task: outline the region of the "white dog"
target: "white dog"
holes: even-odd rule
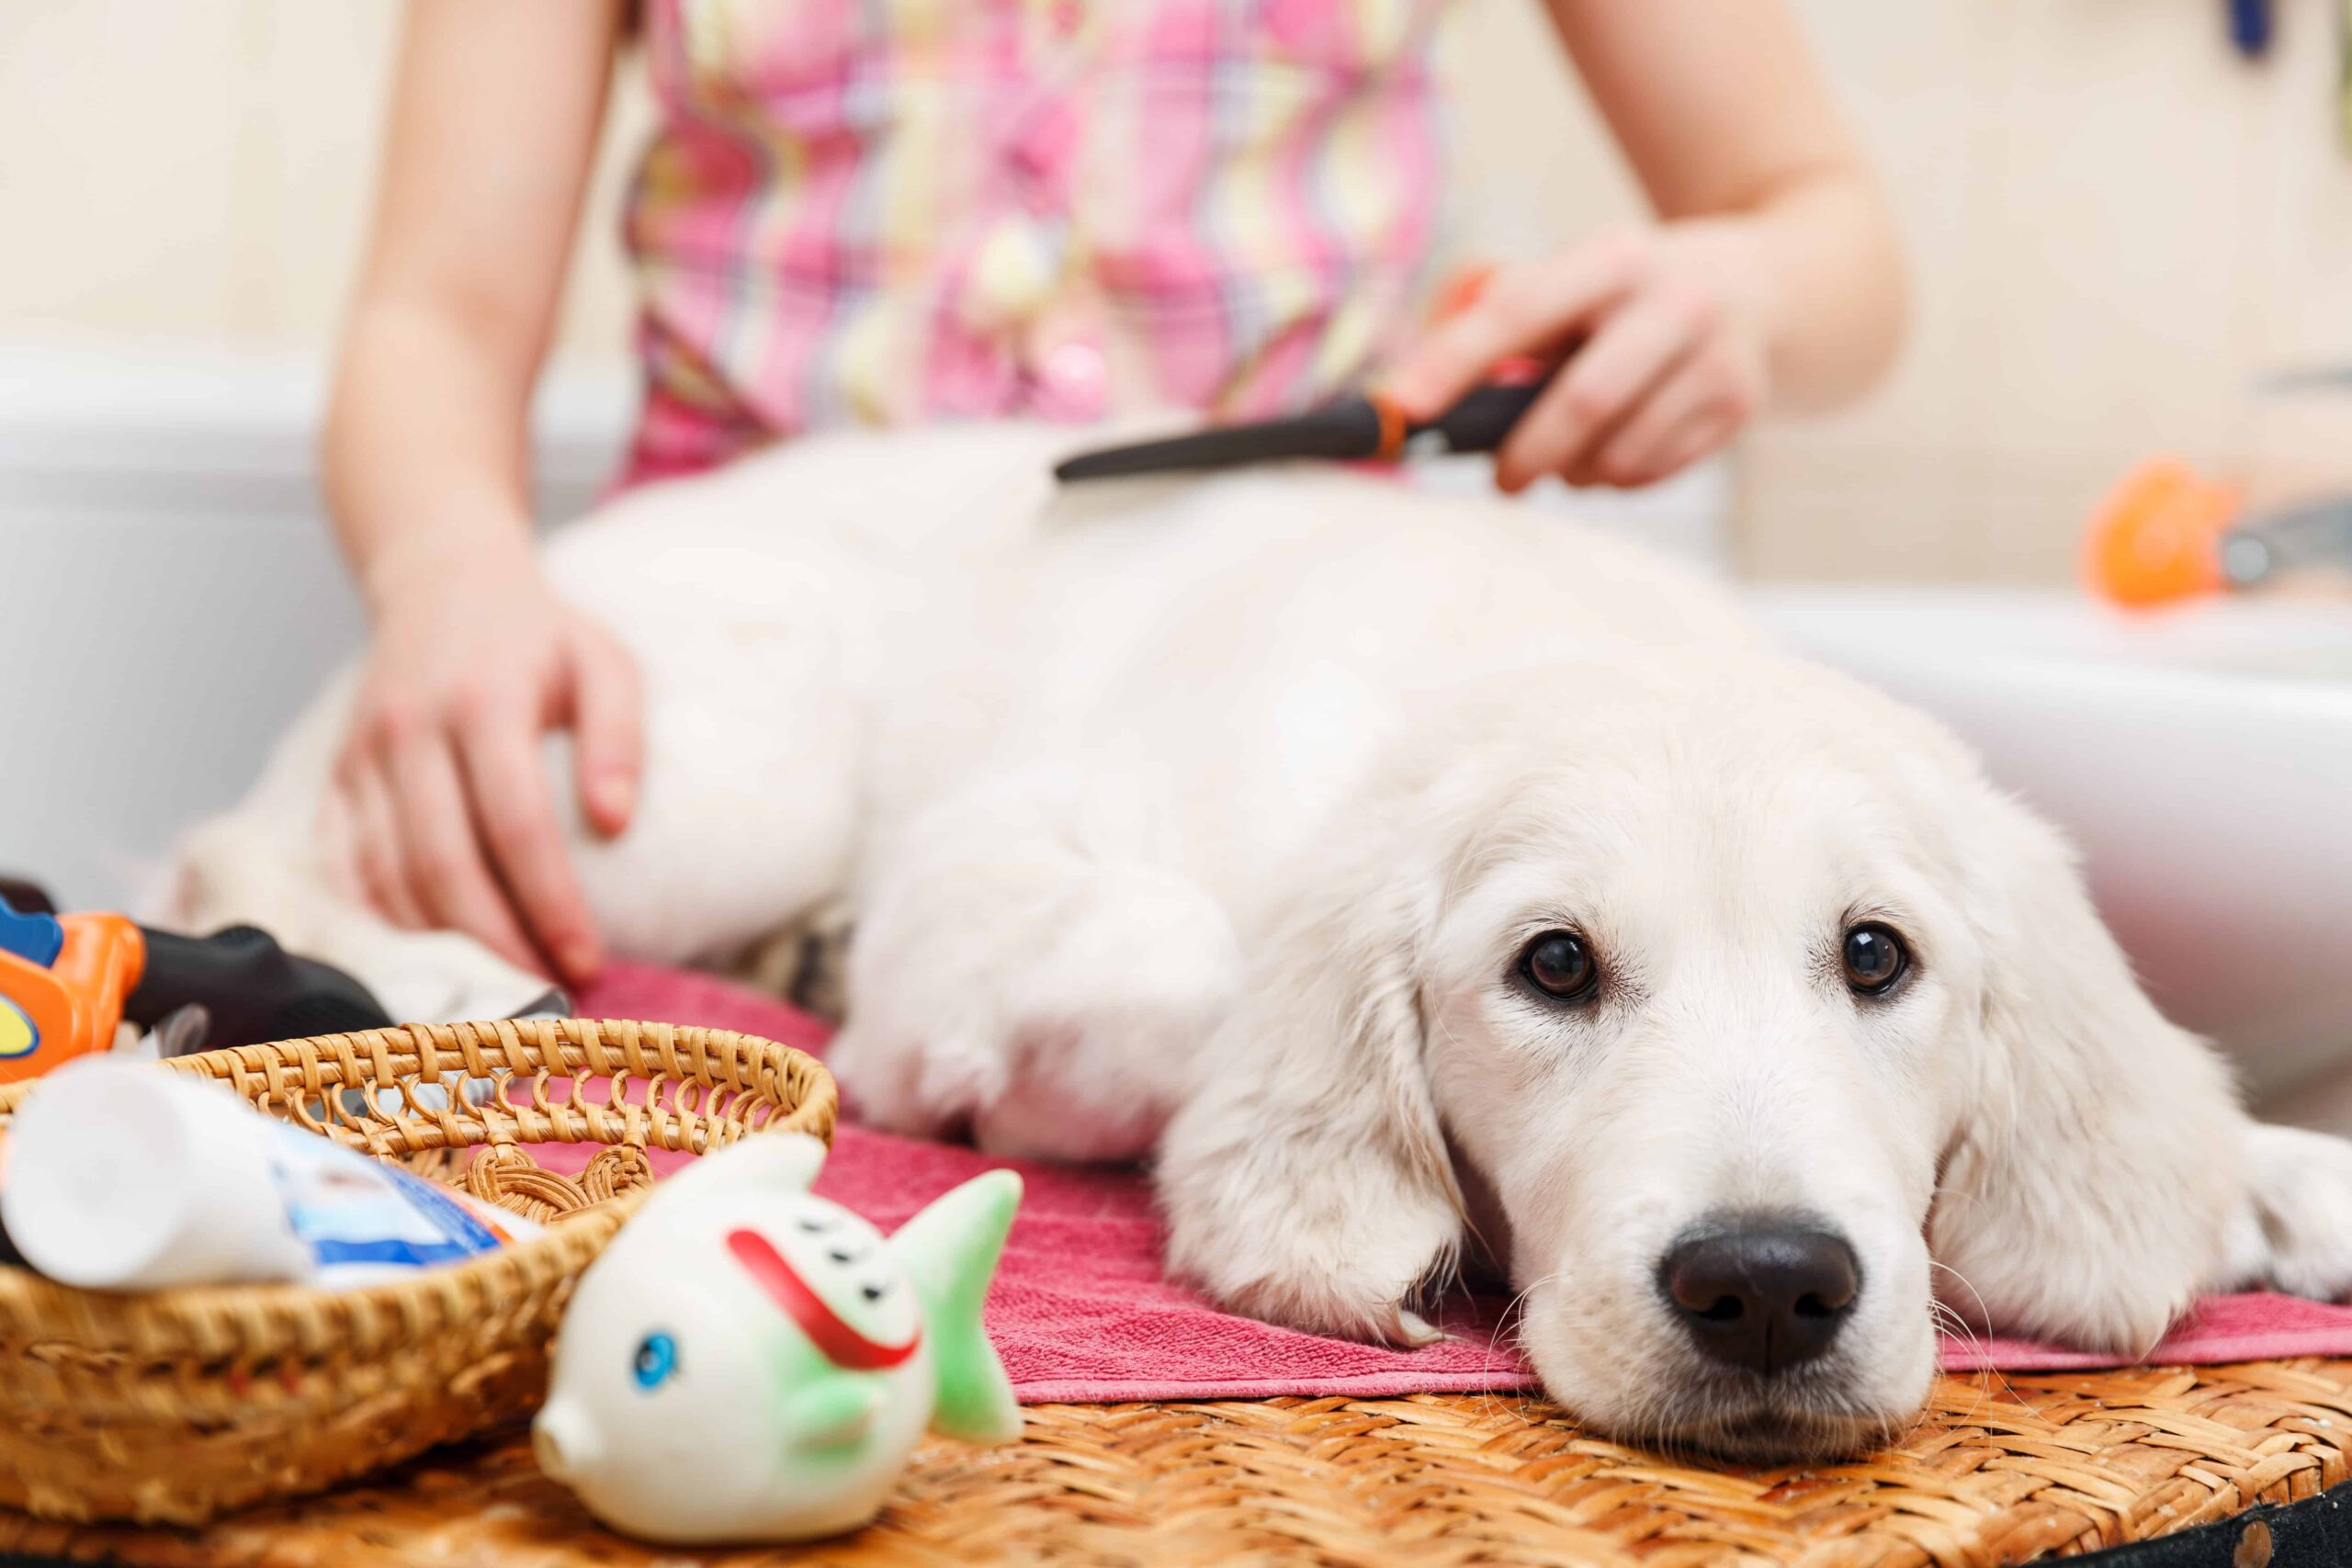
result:
[[[1306,469],[1052,493],[1052,434],[1001,428],[808,440],[710,478],[641,491],[558,537],[548,559],[562,592],[625,637],[643,666],[650,746],[639,818],[620,840],[578,844],[588,893],[616,951],[665,963],[721,958],[817,905],[846,898],[857,921],[836,1072],[867,1120],[1012,1154],[1088,1159],[1158,1156],[1172,1266],[1236,1308],[1312,1329],[1419,1341],[1415,1304],[1469,1250],[1508,1265],[1525,1344],[1549,1391],[1589,1423],[1625,1437],[1758,1458],[1853,1451],[1910,1420],[1933,1375],[1936,1313],[2129,1357],[2146,1350],[2197,1291],[2259,1280],[2325,1297],[2352,1286],[2352,1145],[2250,1122],[2212,1052],[2158,1016],[2098,921],[2057,836],[1989,785],[1952,738],[1884,697],[1774,651],[1713,591],[1642,555],[1506,503],[1439,502],[1398,485]],[[179,919],[249,919],[363,976],[408,1017],[494,1013],[539,987],[463,939],[395,931],[363,911],[317,841],[318,807],[346,697],[339,687],[292,736],[247,805],[193,837],[173,879]]]

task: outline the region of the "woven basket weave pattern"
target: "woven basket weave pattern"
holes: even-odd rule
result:
[[[2233,1517],[2257,1502],[2295,1502],[2345,1481],[2352,1427],[2352,1361],[2297,1361],[2222,1367],[1942,1380],[1920,1425],[1899,1444],[1863,1461],[1795,1471],[1681,1466],[1588,1436],[1542,1403],[1491,1395],[1032,1407],[1024,1441],[999,1450],[931,1440],[876,1527],[834,1543],[717,1554],[733,1568],[825,1563],[854,1568],[1111,1563],[1135,1568],[1279,1563],[1455,1568],[1549,1563],[1584,1568],[1991,1568],[2154,1537]],[[361,1489],[238,1517],[194,1537],[117,1529],[78,1529],[0,1515],[0,1548],[189,1568],[388,1568],[411,1562],[528,1563],[537,1568],[652,1568],[682,1558],[605,1533],[536,1467],[520,1436],[480,1449],[447,1451]]]
[[[831,1081],[814,1059],[771,1042],[722,1031],[584,1021],[531,1021],[380,1031],[208,1053],[170,1066],[222,1082],[252,1104],[376,1156],[424,1169],[550,1227],[534,1241],[397,1283],[333,1294],[292,1286],[218,1287],[123,1297],[62,1289],[21,1269],[0,1269],[0,1504],[63,1519],[131,1518],[196,1524],[232,1506],[320,1489],[525,1413],[544,1391],[547,1345],[574,1281],[651,1186],[649,1147],[702,1153],[770,1128],[831,1137],[837,1102]],[[527,1149],[552,1142],[605,1145],[577,1179],[539,1169]],[[0,1119],[37,1087],[0,1089]],[[580,1092],[608,1079],[609,1100]]]

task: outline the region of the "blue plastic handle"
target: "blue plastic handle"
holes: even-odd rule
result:
[[[0,897],[0,949],[44,969],[52,965],[62,950],[64,936],[61,923],[52,916],[35,914],[18,914],[5,897]]]

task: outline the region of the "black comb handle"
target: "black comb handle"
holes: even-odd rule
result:
[[[1434,434],[1442,439],[1445,451],[1457,454],[1487,453],[1498,450],[1513,427],[1548,387],[1548,379],[1513,384],[1486,383],[1476,388],[1434,420],[1411,427],[1408,441]]]

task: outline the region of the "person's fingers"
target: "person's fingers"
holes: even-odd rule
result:
[[[344,769],[337,786],[349,829],[350,863],[366,899],[392,925],[404,929],[424,929],[428,923],[414,897],[402,866],[401,840],[388,784],[373,754],[356,755]]]
[[[1683,420],[1667,432],[1648,452],[1633,463],[1613,463],[1604,471],[1599,454],[1589,457],[1566,476],[1568,483],[1580,486],[1604,485],[1634,489],[1660,481],[1727,444],[1736,435],[1743,423],[1723,408],[1708,401],[1692,410]]]
[[[1688,355],[1713,323],[1705,297],[1680,289],[1660,288],[1643,293],[1608,319],[1512,430],[1496,457],[1496,482],[1506,491],[1517,491],[1544,474],[1566,473],[1637,407],[1639,400]]]
[[[442,732],[433,730],[404,735],[391,752],[391,778],[405,875],[428,924],[470,934],[513,964],[538,972],[545,967],[484,860],[457,762]]]
[[[595,830],[610,838],[626,829],[638,800],[643,767],[642,694],[636,665],[625,650],[603,637],[589,636],[575,639],[572,666],[571,712],[576,780],[582,813]]]
[[[1571,482],[1595,482],[1629,487],[1655,482],[1681,468],[1709,448],[1690,454],[1690,432],[1701,427],[1715,432],[1714,445],[1720,445],[1752,418],[1762,402],[1762,371],[1731,342],[1719,336],[1684,360],[1644,398],[1638,409],[1578,464]]]
[[[1480,380],[1498,361],[1515,355],[1538,354],[1556,347],[1613,302],[1633,292],[1649,274],[1652,246],[1641,234],[1604,236],[1549,260],[1505,270],[1474,304],[1416,344],[1382,379],[1382,389],[1413,420],[1428,419],[1445,410]]]
[[[1576,476],[1592,482],[1623,486],[1641,485],[1659,476],[1661,455],[1702,413],[1719,413],[1734,421],[1746,416],[1732,407],[1736,396],[1718,368],[1703,354],[1681,363],[1653,388],[1612,431],[1589,449]]]
[[[1718,408],[1702,411],[1661,446],[1653,462],[1652,479],[1668,478],[1729,444],[1737,434],[1742,423]]]
[[[548,781],[541,764],[540,734],[526,705],[486,697],[463,705],[456,736],[465,782],[469,785],[473,817],[492,864],[537,948],[552,959],[563,981],[584,985],[601,965],[602,954],[592,915],[571,863]]]

